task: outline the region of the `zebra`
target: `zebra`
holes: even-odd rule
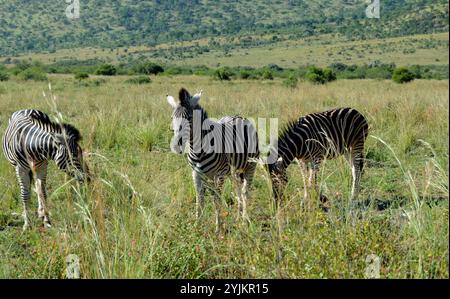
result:
[[[206,111],[198,104],[202,93],[197,93],[192,97],[186,89],[181,88],[179,92],[179,100],[177,101],[171,96],[167,95],[167,100],[174,110],[172,114],[172,128],[174,135],[171,144],[171,151],[181,155],[187,143],[188,147],[187,160],[192,169],[192,176],[196,192],[196,217],[198,222],[202,214],[204,205],[205,188],[212,190],[214,194],[216,234],[220,231],[221,223],[221,207],[220,196],[222,192],[224,180],[229,175],[235,180],[239,214],[244,221],[249,221],[247,213],[247,202],[249,193],[259,156],[258,140],[255,128],[249,120],[236,116],[226,116],[216,122],[209,118]]]
[[[277,146],[272,145],[271,153],[277,162],[267,164],[271,179],[274,201],[279,204],[284,188],[288,180],[286,169],[296,158],[299,163],[304,183],[304,195],[305,201],[312,191],[319,195],[323,204],[327,198],[319,194],[316,182],[317,172],[322,161],[344,155],[350,163],[352,171],[352,179],[351,200],[356,199],[359,192],[360,181],[364,163],[364,146],[368,133],[369,126],[367,121],[363,115],[355,109],[346,107],[317,113],[309,114],[287,124],[279,135]],[[309,172],[309,181],[307,178]]]
[[[51,223],[46,203],[46,190],[45,186],[46,182],[48,164],[49,160],[54,160],[59,169],[64,171],[81,182],[89,179],[89,171],[86,164],[83,161],[82,150],[79,144],[81,137],[80,132],[73,126],[69,124],[58,124],[51,121],[48,115],[40,111],[31,109],[27,109],[14,112],[10,118],[8,126],[3,137],[3,151],[6,158],[15,168],[16,174],[20,187],[22,203],[23,203],[24,230],[30,228],[29,208],[30,192],[31,185],[34,174],[36,191],[38,196],[38,217],[42,219],[45,227],[51,227]]]

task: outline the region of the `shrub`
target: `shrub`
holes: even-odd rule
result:
[[[317,84],[323,84],[336,80],[336,75],[331,69],[327,68],[322,69],[317,67],[310,67],[306,75],[306,77],[309,81],[314,83]]]
[[[215,78],[222,81],[228,81],[232,79],[233,74],[229,68],[227,67],[217,69],[214,73],[214,78]]]
[[[199,76],[211,75],[213,73],[211,69],[206,66],[202,65],[198,66],[194,66],[192,70],[194,75],[201,75]]]
[[[6,69],[3,65],[0,64],[0,81],[5,81],[9,80],[9,75]]]
[[[310,67],[307,72],[306,75],[306,79],[316,84],[323,84],[336,80],[336,75],[331,69],[327,68],[322,69],[317,67]]]
[[[252,74],[252,72],[248,70],[241,70],[239,74],[240,78],[246,80],[251,78]]]
[[[262,74],[262,78],[266,80],[273,80],[274,78],[272,71],[268,70],[270,69],[265,69]]]
[[[29,68],[28,68],[18,74],[18,77],[23,80],[46,81],[48,79],[47,76],[47,75],[41,68],[37,67],[31,67]]]
[[[296,88],[298,83],[298,79],[296,75],[294,74],[290,74],[283,82],[283,84],[287,87],[292,88]]]
[[[415,79],[417,77],[411,71],[404,67],[400,67],[395,69],[392,76],[392,80],[397,83],[399,83],[401,84],[409,82]]]
[[[132,84],[138,84],[138,85],[151,83],[152,82],[150,78],[147,76],[135,76],[137,77],[133,77],[125,81],[125,83]]]
[[[352,67],[347,68],[346,70],[340,73],[339,74],[339,78],[344,79],[365,79],[367,74],[367,69],[364,67],[357,67],[355,66],[354,68]]]
[[[157,64],[150,62],[145,62],[136,66],[134,69],[136,73],[149,75],[152,74],[156,75],[164,72],[164,68],[161,66]]]
[[[76,72],[74,78],[77,80],[83,80],[89,78],[89,74],[85,72]]]
[[[15,61],[15,65],[12,70],[12,71],[14,75],[17,75],[29,68],[30,68],[33,66],[31,62],[26,60]]]
[[[327,83],[328,82],[335,81],[336,79],[336,75],[332,70],[328,68],[324,68],[323,71],[324,76]]]
[[[97,70],[96,69],[96,74],[98,75],[113,76],[117,74],[117,69],[114,65],[108,64],[104,64],[100,66],[99,66]]]
[[[193,73],[192,70],[192,69],[185,67],[178,66],[174,66],[167,69],[164,73],[164,74],[169,75],[190,75]]]
[[[345,71],[348,67],[346,64],[338,62],[330,64],[330,66],[329,66],[333,71],[337,72],[341,72]]]
[[[281,67],[275,64],[269,64],[267,67],[271,70],[275,72],[282,72],[284,69]]]

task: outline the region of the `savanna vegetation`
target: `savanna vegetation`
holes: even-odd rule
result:
[[[48,74],[51,91],[47,81],[24,81],[9,70],[10,80],[0,82],[0,132],[4,131],[10,114],[15,110],[31,107],[47,112],[54,118],[60,112],[64,120],[79,128],[83,136],[82,145],[95,178],[89,185],[80,186],[51,165],[48,181],[49,203],[54,227],[44,230],[34,216],[34,230],[21,233],[21,201],[14,171],[4,158],[0,158],[0,277],[34,278],[39,277],[65,278],[66,257],[72,253],[79,257],[83,278],[244,278],[361,278],[366,276],[368,255],[374,254],[381,259],[380,276],[384,278],[448,278],[449,260],[448,202],[449,80],[415,80],[407,84],[397,84],[391,80],[347,80],[340,77],[337,66],[330,66],[339,79],[323,84],[314,84],[299,76],[278,77],[273,69],[273,80],[246,80],[241,72],[230,80],[217,80],[209,76],[182,75],[154,76],[147,82],[148,75],[124,76],[98,76],[91,73],[88,77],[76,78],[72,75]],[[186,158],[169,152],[171,109],[165,99],[166,94],[176,95],[181,86],[194,92],[203,88],[202,104],[212,118],[237,114],[253,118],[278,118],[280,125],[307,113],[343,106],[351,106],[363,113],[371,124],[366,150],[366,165],[362,181],[362,192],[358,201],[349,202],[351,172],[344,158],[324,162],[319,178],[321,187],[330,200],[330,209],[326,213],[315,205],[310,209],[302,209],[303,185],[299,169],[294,163],[289,170],[290,180],[283,208],[277,212],[273,210],[269,178],[263,166],[258,167],[249,206],[250,226],[240,223],[231,183],[227,181],[223,198],[226,231],[218,236],[214,233],[213,204],[208,199],[203,220],[196,226],[194,209],[195,193]],[[32,202],[36,208],[36,197],[33,193]]]
[[[418,1],[398,0],[383,1],[380,7],[381,19],[370,19],[366,17],[367,2],[363,1],[352,1],[346,2],[334,0],[306,1],[293,0],[285,1],[260,0],[254,1],[229,1],[225,2],[205,0],[179,1],[134,1],[82,0],[80,7],[80,18],[73,20],[66,17],[67,4],[63,2],[44,0],[29,5],[28,1],[18,0],[0,0],[0,56],[10,55],[14,56],[29,52],[54,52],[60,49],[97,47],[113,50],[118,47],[149,46],[182,41],[189,41],[207,38],[214,45],[215,41],[210,38],[223,37],[231,38],[246,46],[257,46],[263,43],[268,45],[282,41],[327,34],[338,34],[350,39],[361,40],[442,32],[448,32],[448,2],[443,0],[422,0]],[[267,39],[244,37],[249,33],[253,36],[269,35]],[[198,51],[208,51],[210,48],[198,47]],[[223,51],[232,50],[226,46],[220,46]]]

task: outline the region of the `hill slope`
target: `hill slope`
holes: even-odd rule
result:
[[[236,0],[230,1],[194,0],[187,1],[175,0],[168,1],[154,0],[155,1],[80,0],[80,18],[72,21],[66,17],[65,12],[67,5],[64,1],[44,0],[31,2],[27,0],[0,0],[0,56],[21,54],[31,52],[52,51],[57,49],[94,46],[99,47],[116,47],[158,44],[182,40],[191,40],[215,36],[234,36],[244,34],[290,34],[296,38],[305,37],[318,34],[337,33],[357,39],[389,37],[405,35],[448,31],[448,2],[441,0],[397,0],[381,1],[381,19],[367,19],[365,13],[366,6],[365,1],[349,0],[345,1],[331,0],[310,1],[290,0],[254,0],[250,1]]]

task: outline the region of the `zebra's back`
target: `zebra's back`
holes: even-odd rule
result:
[[[295,157],[307,160],[326,157],[331,158],[342,154],[348,151],[356,151],[362,149],[368,133],[368,122],[362,114],[353,108],[339,108],[318,113],[314,113],[303,116],[289,129],[285,133],[282,137],[282,147],[288,148],[290,142],[295,142]],[[290,149],[293,150],[291,144]]]
[[[28,160],[41,161],[47,159],[48,149],[48,143],[50,143],[52,138],[49,133],[55,128],[55,124],[52,123],[48,115],[40,111],[31,109],[15,111],[10,118],[8,126],[3,137],[3,148],[4,154],[8,161],[15,166],[20,163],[25,167],[28,165]]]

